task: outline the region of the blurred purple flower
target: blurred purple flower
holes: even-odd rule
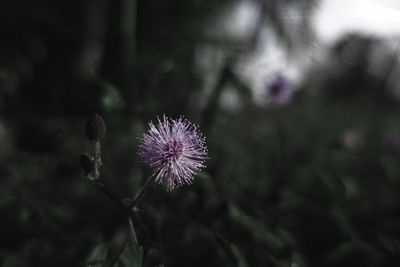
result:
[[[266,83],[266,88],[265,92],[266,98],[267,103],[274,106],[279,106],[284,105],[290,102],[293,96],[294,92],[294,88],[292,82],[280,74],[277,74],[271,79]]]
[[[400,135],[396,134],[397,135],[390,136],[387,140],[387,145],[392,149],[396,151],[400,151]]]
[[[163,116],[163,119],[158,118],[158,124],[149,123],[150,130],[142,136],[138,151],[139,161],[153,169],[152,179],[157,183],[162,183],[165,179],[168,190],[187,184],[191,184],[194,180],[193,175],[205,167],[204,162],[207,158],[207,150],[204,138],[198,130],[196,126],[185,119],[181,118],[177,119],[173,119]]]
[[[345,147],[349,149],[353,149],[362,145],[364,140],[362,135],[359,131],[350,129],[345,131],[344,131],[341,136],[341,141],[344,147]]]

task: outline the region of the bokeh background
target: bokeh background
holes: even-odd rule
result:
[[[0,264],[5,267],[50,266],[233,266],[325,267],[336,266],[398,266],[400,251],[400,122],[399,83],[400,7],[397,1],[279,0],[109,0],[53,1],[2,0],[0,6]],[[78,160],[80,154],[93,151],[85,136],[85,122],[94,113],[102,114],[107,124],[107,136],[103,143],[103,166],[101,176],[108,189],[121,199],[133,197],[150,173],[138,164],[136,155],[139,136],[147,129],[147,122],[165,114],[172,117],[184,116],[198,125],[207,139],[209,158],[206,169],[197,175],[194,184],[168,192],[161,186],[154,187],[145,196],[138,211],[152,241],[146,241],[145,234],[137,232],[142,246],[140,251],[130,248],[128,226],[124,212],[91,183],[84,179]]]

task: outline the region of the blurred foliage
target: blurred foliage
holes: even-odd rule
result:
[[[398,45],[373,37],[349,35],[329,49],[325,61],[314,63],[306,74],[293,101],[287,106],[273,109],[255,104],[252,89],[234,68],[238,61],[257,45],[261,32],[266,27],[277,35],[289,57],[314,43],[310,19],[318,1],[261,0],[252,2],[260,11],[256,26],[242,39],[213,31],[219,25],[215,21],[241,1],[157,0],[122,0],[48,1],[5,0],[0,3],[0,171],[1,175],[0,198],[0,265],[5,267],[34,266],[206,266],[396,266],[400,248],[400,170],[399,165],[400,145],[390,141],[400,136],[398,92]],[[210,157],[206,171],[199,174],[193,185],[167,192],[161,186],[152,188],[138,210],[150,237],[138,232],[141,248],[131,244],[125,213],[85,179],[76,161],[80,154],[92,148],[84,136],[84,126],[87,118],[94,112],[102,113],[107,123],[108,134],[103,147],[103,179],[109,189],[122,199],[134,196],[149,174],[136,161],[137,138],[146,128],[146,123],[158,115],[183,116],[199,124],[207,139]],[[235,109],[224,108],[225,95],[232,91],[238,95],[239,103]],[[343,140],[349,130],[357,140],[353,144]],[[293,23],[290,16],[294,10],[302,23]]]

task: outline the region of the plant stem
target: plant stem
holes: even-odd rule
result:
[[[126,212],[129,218],[130,223],[129,228],[130,226],[130,231],[134,231],[134,235],[131,233],[132,238],[134,236],[136,237],[132,240],[138,245],[139,246],[136,233],[134,226],[135,224],[147,240],[148,243],[152,243],[152,240],[148,232],[139,215],[136,210],[125,204],[112,193],[107,189],[101,181],[97,179],[98,180],[94,180],[95,185],[110,199]]]
[[[139,244],[135,230],[132,219],[133,218],[129,217],[128,221],[130,236],[131,234],[131,238],[135,245],[136,245],[137,249],[139,249]]]
[[[142,197],[147,190],[152,186],[154,182],[154,178],[153,177],[149,177],[151,178],[148,178],[144,185],[142,187],[136,195],[134,199],[133,198],[132,202],[127,206],[131,209],[135,208],[138,202]]]
[[[95,141],[94,144],[94,171],[93,176],[94,174],[94,180],[98,180],[100,175],[100,168],[102,164],[101,155],[101,145],[100,141]]]
[[[144,185],[131,203],[125,203],[117,197],[105,187],[105,183],[100,180],[100,167],[102,166],[101,151],[101,144],[99,140],[93,143],[94,147],[94,166],[93,175],[90,179],[100,190],[103,193],[118,206],[128,215],[128,223],[130,235],[132,241],[137,248],[140,248],[139,243],[135,229],[135,225],[139,229],[144,238],[145,242],[150,246],[153,242],[145,226],[135,208],[136,205],[143,195],[146,190],[152,185],[154,179],[148,179]]]
[[[101,144],[99,140],[94,143],[94,174],[93,181],[98,188],[110,199],[126,212],[128,216],[129,230],[132,240],[137,247],[139,247],[139,245],[136,233],[133,222],[139,217],[134,210],[131,209],[105,187],[104,183],[99,179],[100,173],[100,168],[102,164],[101,155]],[[139,222],[138,224],[143,228],[145,228]],[[142,230],[147,234],[146,228]]]
[[[125,206],[121,200],[120,200],[104,186],[104,182],[103,184],[99,179],[95,180],[94,179],[95,184],[106,196],[123,209],[126,210],[126,204]]]

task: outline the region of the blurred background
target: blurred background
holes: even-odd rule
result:
[[[394,0],[219,0],[115,0],[50,1],[2,0],[0,7],[0,265],[6,267],[47,266],[236,266],[320,267],[339,266],[394,266],[398,264],[400,248],[400,89],[399,85],[400,3]],[[198,125],[207,139],[210,159],[205,170],[197,175],[194,184],[167,193],[163,186],[152,187],[141,203],[139,213],[152,241],[145,243],[144,233],[137,233],[144,248],[138,251],[130,249],[128,228],[124,212],[84,178],[78,163],[79,154],[93,151],[85,136],[85,121],[95,112],[102,114],[107,124],[107,136],[103,144],[103,166],[101,176],[109,190],[122,199],[134,196],[150,173],[136,162],[138,139],[146,130],[148,122],[163,114],[173,117],[183,116]]]

